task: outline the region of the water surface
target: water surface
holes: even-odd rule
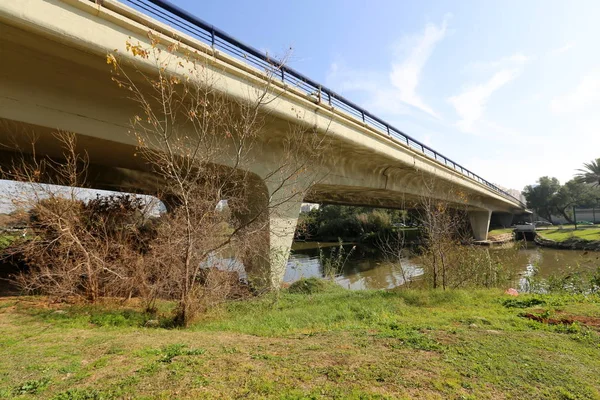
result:
[[[401,262],[402,267],[398,263],[386,261],[377,251],[357,245],[356,248],[347,259],[340,276],[335,279],[342,286],[351,289],[387,289],[403,285],[407,279],[419,279],[423,274],[423,269],[419,264],[419,257],[407,255]],[[535,272],[539,278],[546,278],[554,274],[560,273],[571,267],[595,268],[600,265],[600,252],[593,252],[544,248],[530,244],[525,248],[521,248],[518,252],[515,263],[514,270],[519,278],[517,284],[522,290],[526,285],[527,278]],[[293,251],[288,261],[287,268],[284,278],[284,282],[292,282],[303,277],[323,277],[324,273],[319,254],[322,251],[326,257],[332,247],[338,247],[337,243],[296,242],[292,247]],[[354,244],[345,244],[346,255]],[[501,248],[491,248],[490,251],[508,251]]]

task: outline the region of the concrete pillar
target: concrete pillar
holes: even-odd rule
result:
[[[484,210],[486,211],[469,211],[468,214],[474,237],[476,241],[482,241],[487,240],[487,236],[489,228],[491,215],[491,211]]]
[[[262,184],[254,183],[247,195],[247,202],[241,207],[232,209],[236,217],[243,223],[254,221],[247,228],[251,237],[251,247],[245,250],[242,259],[248,280],[253,287],[258,290],[279,289],[282,283],[299,216],[303,198],[289,189],[279,187],[271,189],[268,184]]]
[[[282,205],[275,207],[271,210],[269,218],[269,260],[268,272],[269,274],[267,281],[269,287],[276,288],[280,287],[284,277],[293,240],[301,207],[302,201],[292,200]]]

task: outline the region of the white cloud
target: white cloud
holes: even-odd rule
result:
[[[405,38],[401,47],[406,49],[407,57],[401,60],[397,58],[392,64],[392,69],[389,76],[391,82],[398,91],[400,100],[407,104],[423,111],[433,116],[437,116],[430,106],[425,103],[417,92],[417,88],[421,79],[422,70],[430,57],[437,43],[445,37],[447,32],[447,26],[450,16],[448,13],[444,18],[442,23],[439,27],[431,23],[427,24],[422,34]]]
[[[484,119],[485,108],[491,95],[503,86],[515,79],[521,72],[517,69],[505,69],[496,73],[487,81],[483,83],[470,86],[466,88],[459,94],[448,99],[455,109],[460,119],[457,123],[458,128],[467,132],[474,132],[476,124]]]
[[[327,84],[334,90],[340,92],[362,92],[366,94],[368,98],[361,102],[363,107],[376,113],[393,115],[398,114],[407,114],[411,110],[399,100],[397,90],[390,88],[390,83],[385,80],[383,74],[372,71],[368,71],[354,70],[340,63],[333,63],[330,68],[327,78]]]
[[[556,114],[572,113],[585,110],[593,107],[597,108],[600,104],[600,71],[595,71],[597,72],[585,76],[573,90],[562,95],[554,97],[551,103],[551,110]]]
[[[405,36],[394,49],[389,73],[385,74],[373,71],[355,70],[348,68],[341,63],[333,63],[328,74],[327,81],[335,90],[344,91],[361,91],[366,93],[368,97],[364,103],[366,107],[380,113],[397,114],[410,114],[411,108],[415,108],[437,118],[438,116],[430,106],[425,103],[417,91],[422,78],[422,72],[436,45],[446,36],[448,21],[451,15],[447,14],[440,25],[427,24],[421,34]]]
[[[509,136],[513,137],[520,136],[519,133],[486,119],[485,115],[488,101],[495,92],[515,79],[519,76],[527,64],[537,57],[520,52],[516,52],[508,56],[502,57],[492,61],[484,61],[468,63],[464,70],[470,72],[478,72],[477,76],[487,76],[487,80],[477,83],[473,83],[463,88],[459,94],[449,97],[448,101],[454,108],[459,118],[456,125],[460,130],[471,133],[484,132],[492,135],[505,137]]]
[[[536,57],[532,56],[526,55],[521,52],[517,52],[509,56],[503,57],[499,59],[491,61],[484,61],[474,62],[469,64],[465,67],[465,71],[469,72],[474,70],[481,71],[485,71],[494,70],[500,68],[511,68],[521,67],[533,60]]]
[[[563,46],[550,50],[549,53],[551,55],[558,55],[566,52],[570,50],[575,46],[575,42],[568,42],[563,45]]]
[[[350,69],[344,65],[339,63],[332,63],[328,72],[327,81],[335,84],[334,90],[339,91],[356,91],[375,92],[381,87],[381,83],[378,81],[376,73],[367,71],[359,71]]]

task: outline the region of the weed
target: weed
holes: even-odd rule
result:
[[[102,392],[98,390],[94,389],[69,389],[69,390],[59,393],[52,398],[52,400],[108,400],[116,398],[114,395],[109,392]]]
[[[240,353],[240,351],[237,347],[233,346],[233,347],[222,346],[221,349],[224,354],[233,354]]]
[[[333,279],[342,273],[344,266],[356,248],[354,245],[346,254],[341,238],[338,241],[338,247],[332,247],[328,256],[325,255],[323,250],[319,245],[319,252],[320,264],[322,265],[324,278]]]
[[[305,294],[311,294],[323,292],[332,284],[324,280],[313,277],[309,278],[303,278],[291,284],[288,290],[290,293]]]
[[[167,363],[171,363],[175,357],[180,356],[187,356],[202,355],[207,351],[203,349],[186,349],[187,345],[183,344],[172,344],[163,348],[160,353],[161,355],[159,362]]]
[[[440,344],[429,336],[421,332],[418,328],[401,326],[395,323],[391,323],[388,328],[377,335],[378,338],[391,338],[398,339],[398,341],[390,343],[390,347],[395,348],[410,348],[418,350],[431,351],[440,351],[444,349]]]
[[[143,326],[145,322],[154,316],[133,310],[121,310],[119,311],[104,313],[95,313],[90,316],[90,322],[95,325],[100,326],[120,327],[135,326]]]
[[[539,305],[543,305],[546,304],[545,301],[538,298],[532,297],[534,298],[522,299],[512,298],[504,300],[502,303],[504,307],[511,308],[527,308]]]
[[[19,385],[13,389],[13,394],[16,396],[27,394],[37,394],[45,389],[49,385],[51,380],[48,378],[43,378],[36,380],[31,380],[27,381],[20,385]]]

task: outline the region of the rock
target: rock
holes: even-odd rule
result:
[[[518,296],[519,294],[517,290],[513,288],[508,288],[504,293],[511,296]]]
[[[477,324],[473,323],[472,322],[469,326],[469,328],[475,329],[479,327]]]
[[[53,312],[53,314],[60,315],[66,315],[67,313],[67,311],[63,310],[57,310]]]
[[[484,331],[491,334],[501,334],[501,332],[497,330],[493,330],[492,329]]]
[[[155,328],[160,326],[159,321],[154,319],[153,320],[149,320],[145,322],[144,327]]]

